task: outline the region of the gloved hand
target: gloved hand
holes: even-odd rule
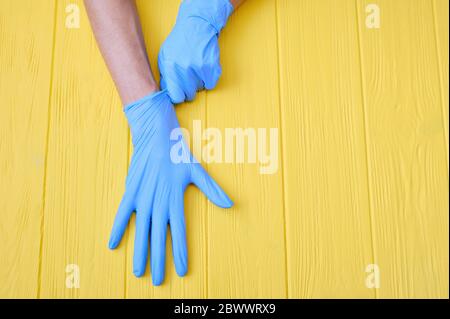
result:
[[[209,90],[214,88],[221,74],[220,55],[218,43],[218,36],[233,11],[233,7],[229,0],[184,0],[181,4],[175,26],[162,46],[158,58],[158,63],[161,76],[161,89],[167,89],[171,100],[175,104],[193,100],[197,91],[205,88]]]
[[[233,205],[230,199],[194,158],[183,140],[174,108],[166,91],[162,91],[143,98],[127,106],[124,110],[131,129],[134,150],[126,181],[126,189],[117,213],[110,238],[109,247],[113,249],[117,247],[123,235],[129,221],[132,212],[136,211],[136,228],[134,249],[133,272],[138,278],[145,273],[146,266],[149,234],[150,236],[150,245],[152,280],[154,285],[160,285],[164,278],[165,263],[166,231],[169,223],[172,237],[172,246],[176,271],[182,277],[187,271],[187,253],[184,214],[183,210],[184,192],[187,186],[192,183],[199,187],[214,204],[227,209]]]

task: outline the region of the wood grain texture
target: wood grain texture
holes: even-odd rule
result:
[[[448,64],[449,0],[249,0],[234,13],[220,37],[223,75],[216,89],[176,108],[181,125],[189,130],[192,144],[194,120],[200,120],[203,129],[218,128],[225,144],[225,128],[278,128],[278,169],[274,175],[261,175],[259,163],[202,163],[236,203],[230,211],[217,208],[195,187],[188,188],[185,198],[189,261],[187,277],[179,278],[174,271],[170,235],[167,242],[166,279],[161,287],[152,287],[149,266],[145,276],[137,280],[132,273],[135,223],[134,216],[117,251],[107,250],[108,236],[123,192],[132,148],[129,131],[116,90],[96,45],[81,0],[36,1],[32,0],[1,0],[0,5],[0,241],[0,298],[438,298],[448,298],[449,285]],[[174,24],[180,0],[137,0],[153,71],[159,79],[156,62],[159,49]],[[381,28],[368,30],[365,23],[368,3],[380,5]],[[381,287],[375,290],[366,288],[366,266],[375,263],[380,267]],[[70,29],[65,26],[68,4],[77,4],[81,14],[80,29]],[[80,289],[66,288],[66,266],[75,263],[80,269]]]
[[[447,151],[447,170],[449,163],[449,90],[449,0],[434,0],[433,5],[436,33],[436,39],[438,54],[438,62],[439,64],[442,105],[444,125],[445,134]]]
[[[151,280],[150,261],[149,259],[145,276],[137,279],[132,273],[132,260],[134,245],[134,217],[130,225],[127,253],[127,272],[126,276],[127,284],[126,297],[131,298],[206,298],[206,292],[206,237],[205,233],[206,229],[205,219],[206,211],[206,200],[202,194],[193,187],[189,187],[185,195],[185,214],[187,230],[188,256],[188,274],[182,278],[177,276],[173,262],[171,245],[170,232],[168,234],[166,256],[166,276],[163,286],[153,287]],[[179,0],[155,1],[142,0],[137,3],[150,60],[155,77],[159,79],[157,64],[157,56],[161,45],[174,25],[180,2]],[[180,125],[190,131],[192,137],[194,120],[200,120],[204,122],[206,113],[205,104],[205,93],[200,93],[194,102],[177,106],[176,110]]]
[[[15,1],[5,0],[0,3],[0,173],[0,254],[1,258],[0,273],[0,298],[36,298],[38,291],[39,261],[42,214],[42,205],[50,81],[51,72],[54,19],[54,1],[39,3],[33,0],[27,1]]]
[[[365,145],[357,29],[356,20],[355,2],[346,0],[334,1],[301,1],[279,0],[278,7],[280,66],[280,90],[282,110],[283,143],[285,187],[287,252],[289,287],[289,298],[374,298],[374,291],[365,287],[366,265],[373,263],[373,259]]]
[[[232,209],[225,211],[208,202],[208,298],[286,298],[286,278],[282,181],[281,162],[274,174],[264,175],[260,173],[260,164],[247,161],[243,163],[212,163],[208,165],[209,171],[227,192],[236,205]],[[223,70],[223,75],[216,90],[207,93],[207,127],[220,129],[225,145],[225,128],[259,129],[280,128],[279,111],[275,1],[261,1],[249,0],[234,14],[220,38]],[[280,146],[277,142],[278,160],[281,161]]]
[[[364,7],[371,1],[358,1],[362,68],[368,149],[369,175],[374,231],[375,263],[379,265],[381,273],[381,287],[378,295],[383,298],[448,298],[449,249],[448,244],[448,176],[446,172],[446,154],[439,79],[439,68],[436,49],[432,1],[420,0],[412,2],[408,0],[388,1],[378,1],[381,12],[381,25],[379,29],[366,29]]]
[[[125,244],[121,245],[117,251],[110,251],[107,246],[114,217],[124,189],[128,155],[128,129],[117,93],[97,47],[81,0],[58,1],[53,80],[50,110],[50,124],[45,199],[41,289],[40,298],[90,298],[94,297],[121,298],[125,296]],[[67,29],[65,23],[67,15],[65,11],[68,4],[77,4],[80,10],[80,29]],[[80,269],[80,289],[71,289],[66,287],[66,279],[71,274],[66,272],[66,266],[75,263]]]

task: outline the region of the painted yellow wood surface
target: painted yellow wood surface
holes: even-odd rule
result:
[[[447,150],[447,167],[449,164],[449,111],[449,20],[448,16],[449,8],[449,0],[434,0],[433,6],[436,31],[436,40],[438,53],[438,57],[440,76],[440,88],[442,101],[441,103],[443,111],[444,126]]]
[[[383,16],[380,29],[366,29],[362,8],[371,1],[358,1],[363,88],[369,175],[369,188],[374,230],[373,234],[375,259],[383,275],[383,288],[379,289],[379,296],[383,298],[400,297],[437,297],[448,295],[448,231],[448,175],[446,165],[446,145],[440,82],[438,56],[434,34],[433,1],[415,0],[413,6],[409,0],[386,1],[378,1]]]
[[[208,202],[208,296],[212,298],[244,298],[249,297],[286,298],[286,279],[282,174],[280,169],[273,175],[260,174],[260,167],[258,163],[234,164],[212,163],[208,166],[212,175],[217,179],[235,202],[235,208],[225,211]],[[279,110],[277,62],[275,1],[266,1],[250,1],[236,12],[220,39],[223,69],[223,76],[217,90],[207,93],[207,127],[218,128],[226,139],[225,128],[279,128]]]
[[[35,0],[23,1],[5,0],[0,3],[0,156],[0,243],[0,265],[0,298],[31,298],[36,297],[39,284],[42,205],[46,150],[46,140],[51,74],[54,13],[54,3],[50,1],[38,4]]]
[[[105,67],[90,29],[81,1],[57,1],[57,12],[53,78],[49,122],[46,185],[44,203],[44,217],[40,298],[59,297],[124,297],[125,258],[125,247],[123,244],[118,251],[112,252],[107,249],[108,238],[113,216],[123,191],[127,167],[128,129],[120,107],[120,102],[111,79]],[[80,28],[66,28],[66,6],[70,4],[77,4],[80,8]],[[66,277],[73,272],[65,267],[72,264],[78,265],[80,273],[80,289],[70,289],[66,288]]]
[[[366,265],[373,263],[363,117],[355,6],[354,1],[295,1],[286,0],[278,2],[280,66],[280,90],[282,118],[286,213],[287,263],[288,269],[289,297],[298,298],[341,297],[354,297],[369,298],[374,297],[374,291],[366,288],[364,282]]]
[[[222,210],[209,203],[198,189],[188,188],[185,201],[189,257],[189,275],[181,279],[174,273],[170,237],[167,242],[166,280],[161,287],[152,287],[149,267],[141,280],[133,276],[134,217],[118,250],[107,250],[108,235],[122,194],[132,145],[118,96],[95,42],[81,0],[35,1],[24,0],[0,2],[0,211],[0,257],[0,297],[57,298],[331,298],[388,298],[405,297],[448,298],[449,247],[448,184],[448,0],[249,0],[234,14],[220,38],[223,74],[216,91],[200,93],[195,102],[176,107],[180,122],[193,135],[193,120],[200,120],[203,128],[218,128],[224,137],[226,128],[278,128],[278,171],[272,175],[260,175],[258,163],[203,163],[236,203],[231,210]],[[157,76],[156,53],[175,22],[179,0],[138,0],[138,6],[152,67]],[[366,28],[366,4],[378,4],[382,21],[379,29]],[[366,288],[366,266],[376,264],[380,271],[380,289]],[[79,28],[66,28],[67,5],[78,4],[81,19]],[[80,267],[80,289],[66,288],[71,263]]]

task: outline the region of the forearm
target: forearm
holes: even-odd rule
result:
[[[236,9],[246,0],[230,0],[231,3],[235,9]]]
[[[139,18],[134,0],[84,0],[89,19],[100,50],[117,88],[123,104],[126,105],[152,92],[157,91],[158,87],[153,77],[147,55]]]

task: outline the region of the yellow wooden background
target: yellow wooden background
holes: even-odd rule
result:
[[[176,108],[182,125],[190,128],[194,119],[201,119],[205,127],[277,127],[280,133],[279,170],[275,175],[260,175],[256,164],[211,164],[206,167],[237,203],[229,212],[215,207],[195,188],[189,188],[186,197],[189,256],[189,274],[183,279],[176,277],[168,241],[167,279],[161,287],[152,287],[149,272],[140,280],[132,275],[134,218],[118,251],[107,250],[109,231],[122,194],[131,149],[128,129],[117,94],[97,48],[81,0],[0,0],[0,297],[51,298],[249,298],[416,298],[449,297],[448,57],[449,0],[249,0],[233,16],[220,38],[224,74],[216,91],[200,94],[195,102]],[[154,71],[158,49],[175,21],[179,0],[142,0],[137,2]],[[365,8],[371,2],[381,8],[381,29],[367,29]],[[66,6],[72,3],[80,5],[80,29],[66,29]],[[78,264],[81,274],[80,289],[65,288],[67,264]],[[365,287],[367,264],[379,265],[381,284],[379,290]]]

